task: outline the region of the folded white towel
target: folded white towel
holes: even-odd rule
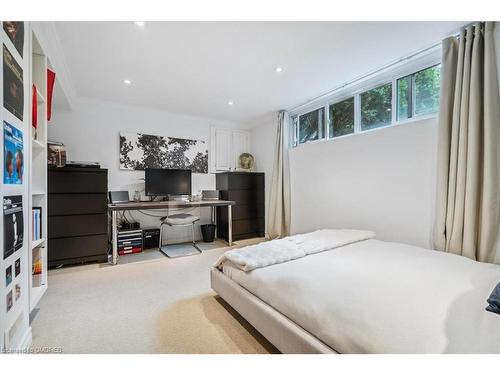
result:
[[[216,267],[220,267],[224,262],[229,261],[243,271],[250,271],[254,269],[285,262],[320,252],[332,249],[356,242],[373,238],[375,237],[375,233],[371,231],[350,230],[346,229],[338,230],[326,229],[309,233],[296,235],[284,238],[261,243],[228,251],[221,256],[215,265]]]

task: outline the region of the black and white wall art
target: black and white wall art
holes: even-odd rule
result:
[[[182,169],[191,169],[193,173],[208,173],[208,147],[205,141],[185,139],[133,133],[120,133],[120,169],[129,170],[142,170],[149,168]]]

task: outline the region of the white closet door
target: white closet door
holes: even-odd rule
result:
[[[232,165],[230,166],[234,169],[239,168],[239,158],[242,153],[249,152],[249,133],[244,131],[233,131],[232,136],[232,147],[233,149],[231,161]]]

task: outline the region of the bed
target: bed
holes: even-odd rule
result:
[[[271,242],[244,249],[228,251],[211,270],[211,285],[216,292],[283,353],[500,353],[500,315],[485,311],[486,299],[500,279],[500,265],[475,262],[464,257],[397,243],[378,241],[373,235],[357,237],[352,241],[337,241],[338,231],[330,230],[320,247],[315,241],[316,251],[304,254],[299,251],[314,238],[314,233],[299,236],[298,242]],[[258,265],[253,268],[241,261],[241,254],[253,256]],[[281,251],[276,257],[261,254],[273,254],[273,251]],[[274,249],[267,247],[269,243],[274,243]],[[290,249],[282,251],[283,243]]]

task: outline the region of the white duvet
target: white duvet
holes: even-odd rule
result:
[[[366,231],[346,229],[323,229],[304,234],[300,234],[244,247],[231,250],[224,253],[215,265],[218,268],[226,262],[230,262],[236,267],[244,271],[250,271],[255,269],[289,261],[313,254],[343,246],[352,243],[376,237],[373,231]]]
[[[486,299],[500,278],[500,266],[476,262],[463,257],[401,244],[369,239],[296,259],[246,272],[234,266],[231,262],[223,261],[223,273],[339,353],[500,353],[500,315],[485,311]]]

